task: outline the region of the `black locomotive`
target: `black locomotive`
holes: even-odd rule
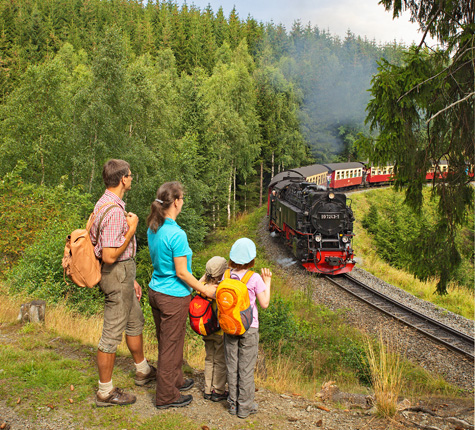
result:
[[[351,243],[353,236],[353,224],[354,218],[352,210],[347,204],[347,198],[345,194],[328,190],[323,186],[308,182],[297,172],[287,172],[283,175],[276,175],[269,186],[269,196],[268,209],[270,230],[278,232],[292,248],[294,255],[308,271],[332,275],[350,272],[355,265]]]

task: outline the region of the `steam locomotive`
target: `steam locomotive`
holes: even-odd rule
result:
[[[352,271],[354,265],[352,245],[354,215],[347,203],[348,199],[344,193],[329,190],[324,186],[307,181],[300,171],[287,171],[275,176],[269,185],[268,213],[269,217],[269,230],[278,233],[292,249],[293,254],[308,271],[331,275],[336,275]]]

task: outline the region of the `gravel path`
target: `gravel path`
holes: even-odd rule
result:
[[[473,391],[474,385],[474,366],[466,359],[420,334],[415,330],[375,310],[321,277],[307,272],[294,260],[288,248],[283,244],[279,238],[269,234],[265,218],[260,225],[260,241],[265,250],[268,258],[278,263],[280,267],[278,276],[287,277],[295,288],[308,292],[311,285],[311,293],[315,302],[326,306],[332,310],[345,310],[345,317],[346,321],[365,332],[378,336],[381,332],[384,339],[389,339],[411,361],[418,364],[435,376],[443,376],[446,381],[464,390]],[[440,321],[449,326],[473,336],[474,332],[474,322],[461,316],[437,307],[379,279],[364,270],[356,268],[351,272],[353,277],[364,282],[375,289],[381,291],[408,306],[416,309],[420,312]]]

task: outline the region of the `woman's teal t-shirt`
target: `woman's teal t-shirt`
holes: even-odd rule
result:
[[[147,233],[149,250],[154,270],[149,286],[153,290],[168,295],[176,297],[183,297],[190,295],[191,289],[186,283],[177,277],[174,262],[175,257],[187,256],[187,269],[191,273],[192,250],[189,246],[186,234],[176,222],[170,218],[167,218],[155,234],[152,230],[148,229]]]

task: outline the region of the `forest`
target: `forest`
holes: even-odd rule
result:
[[[406,201],[416,213],[421,209],[423,176],[435,160],[448,160],[450,168],[447,178],[432,188],[439,201],[437,222],[425,234],[424,251],[431,266],[424,272],[441,277],[438,292],[444,295],[447,283],[460,264],[460,255],[455,245],[456,234],[473,205],[473,191],[465,166],[474,164],[474,72],[475,14],[471,2],[386,0],[380,2],[395,18],[406,9],[421,28],[421,44],[408,47],[393,42],[382,45],[348,31],[344,39],[296,20],[290,30],[279,24],[258,22],[250,16],[242,20],[235,7],[227,17],[223,12],[170,1],[112,0],[0,0],[0,176],[4,190],[19,180],[61,194],[65,189],[85,196],[91,205],[103,191],[101,172],[105,160],[119,157],[130,162],[134,176],[133,189],[127,196],[127,207],[144,221],[158,186],[165,181],[178,180],[184,184],[188,199],[180,224],[184,227],[194,248],[199,248],[208,232],[226,225],[238,215],[262,204],[266,198],[266,184],[279,171],[316,162],[365,161],[376,164],[395,163],[396,188],[406,190]],[[439,42],[439,47],[428,47],[423,41],[428,33]],[[139,244],[145,245],[145,222],[141,222],[138,231]]]
[[[195,243],[200,242],[206,230],[225,225],[231,217],[261,203],[267,182],[278,171],[314,162],[346,160],[358,158],[354,143],[358,132],[364,129],[365,107],[369,99],[368,88],[380,58],[398,62],[405,48],[394,43],[382,46],[348,32],[344,40],[309,25],[304,27],[297,21],[289,32],[281,25],[240,19],[235,8],[227,18],[223,12],[160,1],[143,3],[135,0],[0,0],[0,147],[1,151],[0,178],[11,171],[22,161],[27,164],[21,175],[25,181],[48,186],[79,187],[95,199],[103,190],[101,171],[103,163],[110,158],[122,158],[130,161],[134,175],[134,189],[128,196],[128,206],[144,219],[158,184],[168,180],[178,180],[184,183],[189,199],[185,223]],[[143,224],[139,237],[144,238]]]

